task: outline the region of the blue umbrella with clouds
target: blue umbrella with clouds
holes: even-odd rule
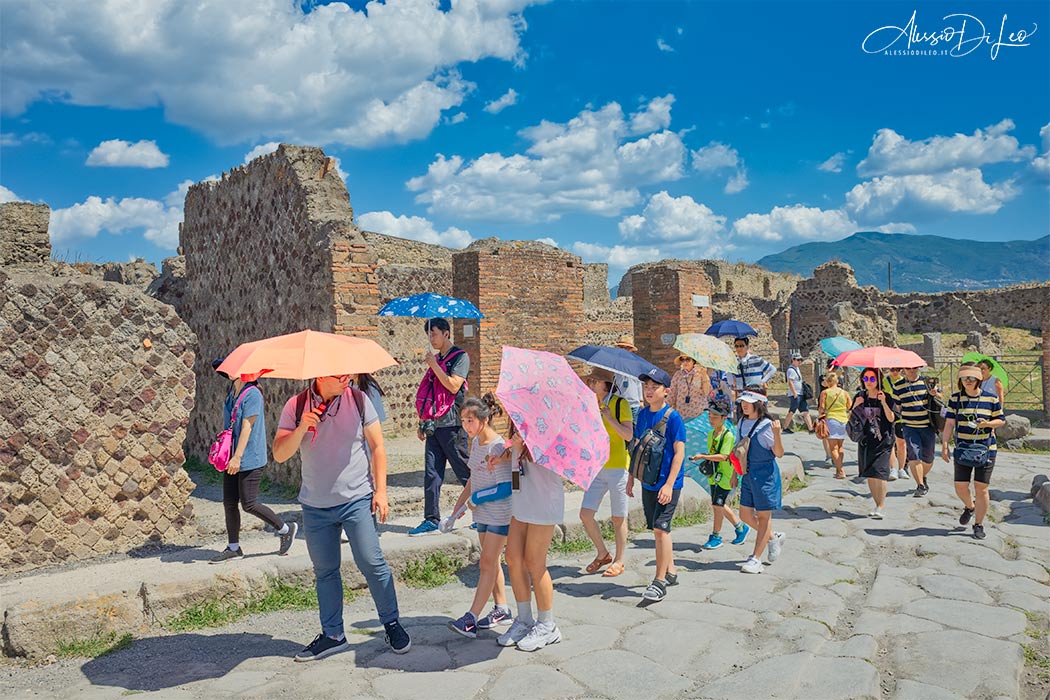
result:
[[[377,315],[387,317],[451,318],[464,319],[479,319],[485,317],[476,306],[468,301],[428,292],[411,296],[396,298],[387,303],[379,311]]]

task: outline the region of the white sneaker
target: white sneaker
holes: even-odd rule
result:
[[[889,477],[888,481],[894,481],[898,480],[899,476],[899,471],[896,467],[890,470]]]
[[[785,537],[785,533],[781,532],[775,532],[768,545],[768,559],[771,563],[777,560],[780,555]]]
[[[761,574],[763,571],[763,566],[760,560],[752,556],[751,556],[740,568],[743,573],[756,574]]]
[[[515,619],[508,630],[503,634],[497,637],[497,641],[498,645],[505,647],[515,646],[528,635],[534,624],[526,623],[518,619]]]
[[[870,513],[870,517],[877,520],[882,520],[884,516],[881,509],[877,509]]]
[[[554,623],[537,623],[529,632],[526,636],[517,643],[517,649],[529,652],[538,650],[548,645],[557,643],[561,641],[561,635],[559,630]]]
[[[824,462],[825,466],[832,466],[833,462],[832,457],[828,456],[825,460]]]

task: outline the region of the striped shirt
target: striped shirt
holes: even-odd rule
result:
[[[894,392],[901,405],[901,415],[902,423],[906,426],[916,428],[931,428],[928,411],[930,393],[925,382],[921,377],[910,383],[906,378],[902,378],[894,386]]]
[[[957,440],[971,442],[988,440],[989,451],[997,451],[997,446],[993,429],[984,428],[979,430],[971,425],[975,423],[1002,419],[1004,414],[997,395],[986,391],[983,391],[976,397],[960,392],[952,395],[948,404],[946,418],[956,421],[956,434]]]
[[[498,457],[503,456],[504,444],[503,439],[495,439],[487,445],[481,445],[476,437],[471,442],[468,463],[471,475],[470,482],[472,493],[512,480],[512,468],[509,460],[497,462],[490,471],[487,459],[489,456]],[[505,526],[510,524],[512,513],[512,505],[511,498],[496,500],[476,504],[473,514],[474,522],[492,526]]]
[[[762,357],[749,353],[743,358],[738,358],[738,372],[733,375],[735,380],[734,384],[737,390],[743,390],[749,386],[765,384],[773,377],[776,371],[775,367]]]

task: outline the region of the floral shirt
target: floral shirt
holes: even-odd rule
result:
[[[710,390],[709,381],[704,370],[695,367],[690,373],[680,369],[673,375],[667,401],[682,417],[686,421],[698,417],[708,408],[708,394]]]

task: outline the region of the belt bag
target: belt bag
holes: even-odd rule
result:
[[[991,452],[988,446],[982,443],[957,443],[954,449],[953,454],[954,460],[962,466],[968,468],[987,468],[991,462]]]

